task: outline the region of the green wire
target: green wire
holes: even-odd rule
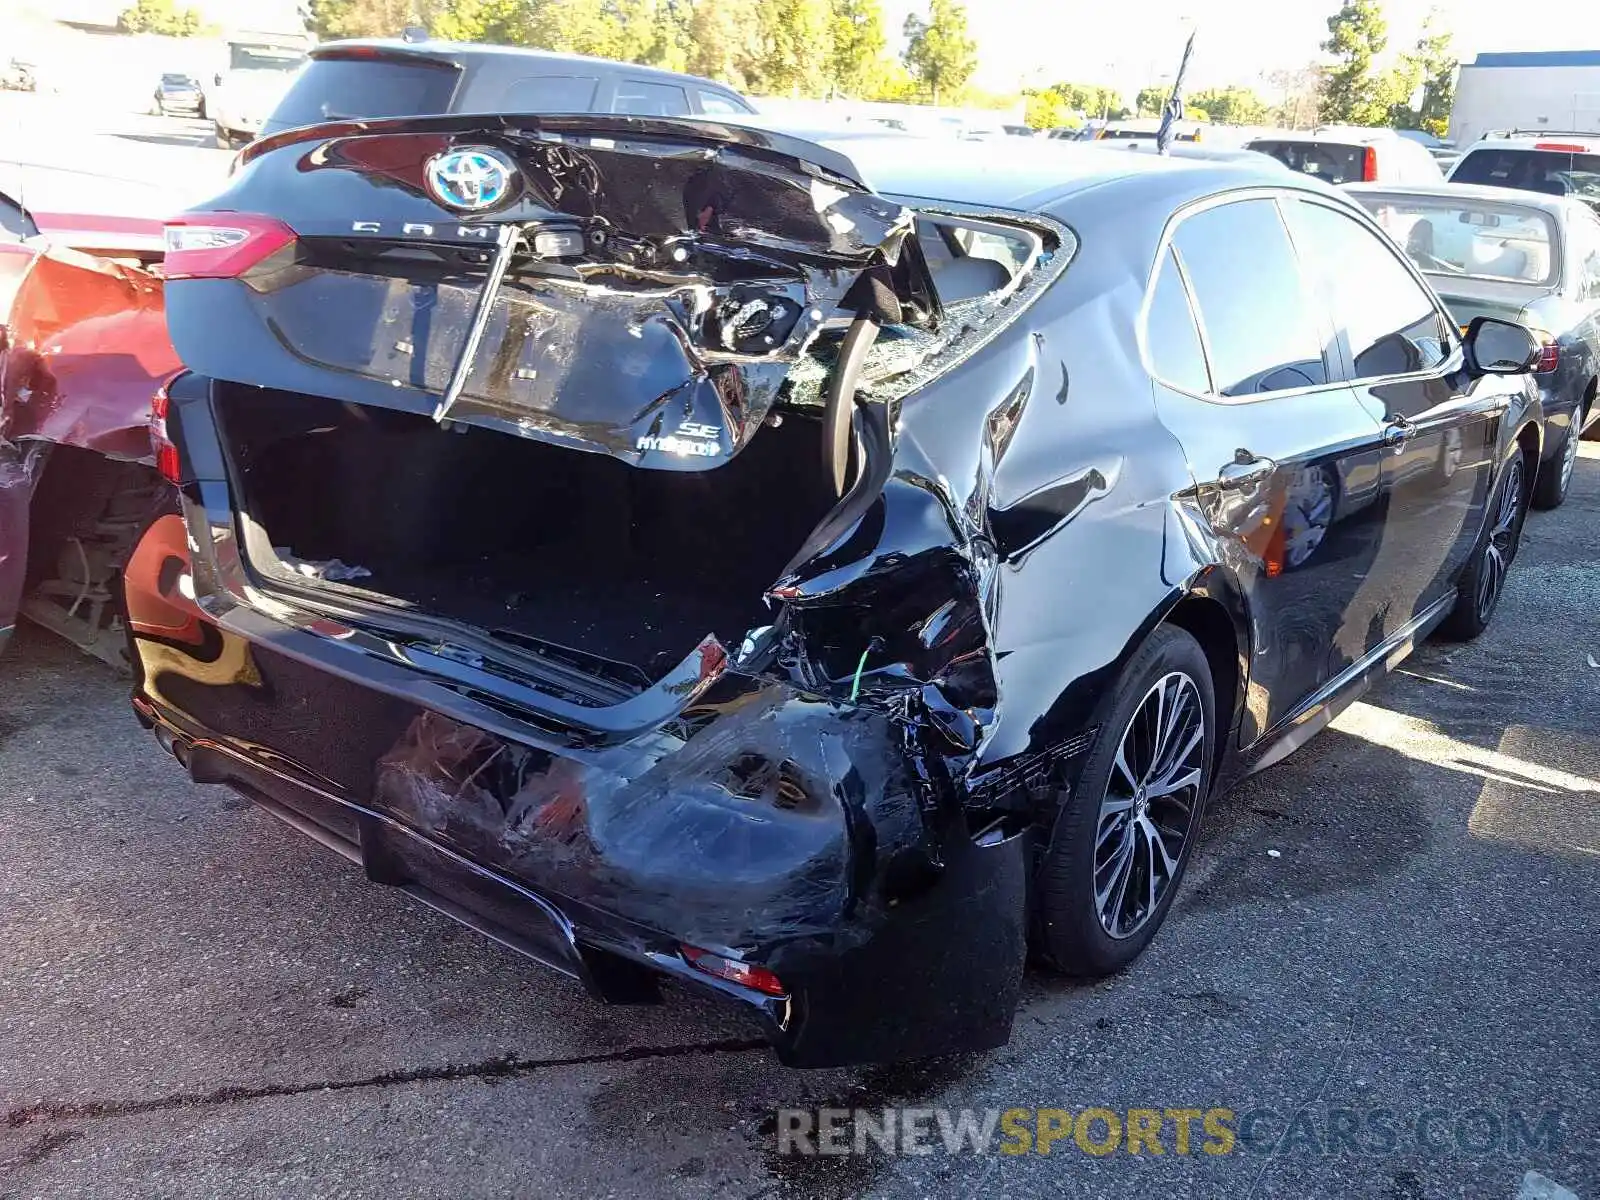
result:
[[[861,682],[867,659],[871,651],[871,644],[869,643],[862,653],[855,672],[850,695],[850,702],[853,703],[857,701],[859,694]]]

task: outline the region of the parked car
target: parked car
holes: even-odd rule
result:
[[[153,111],[159,115],[184,114],[204,119],[206,115],[205,99],[199,82],[190,76],[178,73],[163,73],[153,95]]]
[[[742,115],[755,110],[739,93],[714,81],[629,63],[513,47],[437,41],[373,40],[332,41],[312,49],[309,63],[263,125],[261,136],[323,121],[439,114],[602,112],[661,117]]]
[[[1250,141],[1246,148],[1268,154],[1290,168],[1336,185],[1363,181],[1422,186],[1443,181],[1443,172],[1427,148],[1390,130],[1358,127],[1323,127],[1311,133],[1280,133]]]
[[[0,193],[0,649],[4,648],[21,613],[110,662],[125,666],[126,640],[120,617],[120,573],[151,513],[174,506],[172,488],[157,474],[149,426],[154,394],[179,366],[166,332],[160,277],[141,264],[160,253],[160,224],[79,214],[30,213],[10,194]]]
[[[37,82],[33,64],[11,58],[0,72],[0,90],[10,90],[32,92],[37,91]]]
[[[1544,453],[1532,497],[1538,508],[1557,508],[1567,496],[1582,430],[1600,420],[1596,396],[1600,381],[1600,219],[1580,200],[1454,183],[1426,189],[1355,185],[1351,192],[1407,252],[1463,326],[1481,315],[1514,320],[1533,329],[1543,348],[1537,371],[1545,423]]]
[[[1491,133],[1467,149],[1452,169],[1448,180],[1453,184],[1472,184],[1538,192],[1549,195],[1575,197],[1594,208],[1600,208],[1600,136],[1552,132],[1539,134]]]
[[[1421,276],[1352,199],[1274,167],[1040,144],[1024,156],[1003,144],[857,135],[826,146],[756,129],[614,116],[426,118],[304,128],[247,147],[224,193],[168,226],[168,323],[186,367],[159,411],[160,458],[182,490],[184,512],[151,524],[126,575],[137,715],[196,780],[230,785],[387,882],[622,1002],[649,999],[663,975],[745,1005],[789,1064],[820,1066],[992,1046],[1007,1039],[1029,942],[1044,961],[1090,976],[1122,969],[1150,942],[1173,901],[1211,795],[1292,751],[1433,629],[1470,639],[1492,619],[1519,537],[1541,430],[1529,331],[1484,317],[1462,336]],[[1441,455],[1447,436],[1462,448],[1453,471],[1394,471],[1397,447]],[[1344,503],[1355,483],[1384,502]]]
[[[266,117],[275,110],[303,67],[312,41],[304,34],[242,30],[231,33],[226,41],[227,65],[212,74],[204,99],[208,116],[212,122],[218,147],[235,148],[260,135]]]
[[[1133,119],[1107,121],[1094,132],[1093,140],[1117,141],[1121,140],[1156,141],[1162,122],[1161,118],[1133,118]],[[1174,142],[1192,143],[1201,141],[1206,127],[1203,123],[1192,121],[1178,121],[1175,127]]]

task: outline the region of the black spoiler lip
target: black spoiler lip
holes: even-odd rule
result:
[[[481,137],[506,134],[661,140],[702,147],[708,150],[733,149],[789,169],[829,179],[863,191],[872,191],[856,166],[846,155],[805,139],[757,127],[691,118],[665,118],[580,113],[576,114],[468,114],[334,121],[286,130],[252,142],[240,152],[236,165],[241,167],[265,153],[302,142],[391,134],[440,133]]]

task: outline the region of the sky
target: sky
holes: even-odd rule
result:
[[[1230,83],[1257,83],[1264,72],[1306,65],[1318,55],[1318,43],[1326,37],[1326,21],[1342,0],[1125,0],[1090,4],[1080,0],[966,0],[969,24],[979,44],[978,86],[997,91],[1060,80],[1116,84],[1132,91],[1175,70],[1187,34],[1186,17],[1199,20],[1195,54],[1190,66],[1190,84],[1202,88]],[[1600,5],[1593,0],[1534,0],[1531,13],[1505,0],[1384,0],[1392,50],[1412,45],[1431,8],[1439,9],[1440,24],[1454,32],[1457,52],[1465,62],[1482,50],[1600,49]],[[914,0],[884,0],[885,18],[893,36],[909,11],[926,9]]]

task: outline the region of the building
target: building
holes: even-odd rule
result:
[[[1450,129],[1451,139],[1462,148],[1491,130],[1507,129],[1593,132],[1600,136],[1600,50],[1554,50],[1550,51],[1480,53],[1473,62],[1460,68]]]

